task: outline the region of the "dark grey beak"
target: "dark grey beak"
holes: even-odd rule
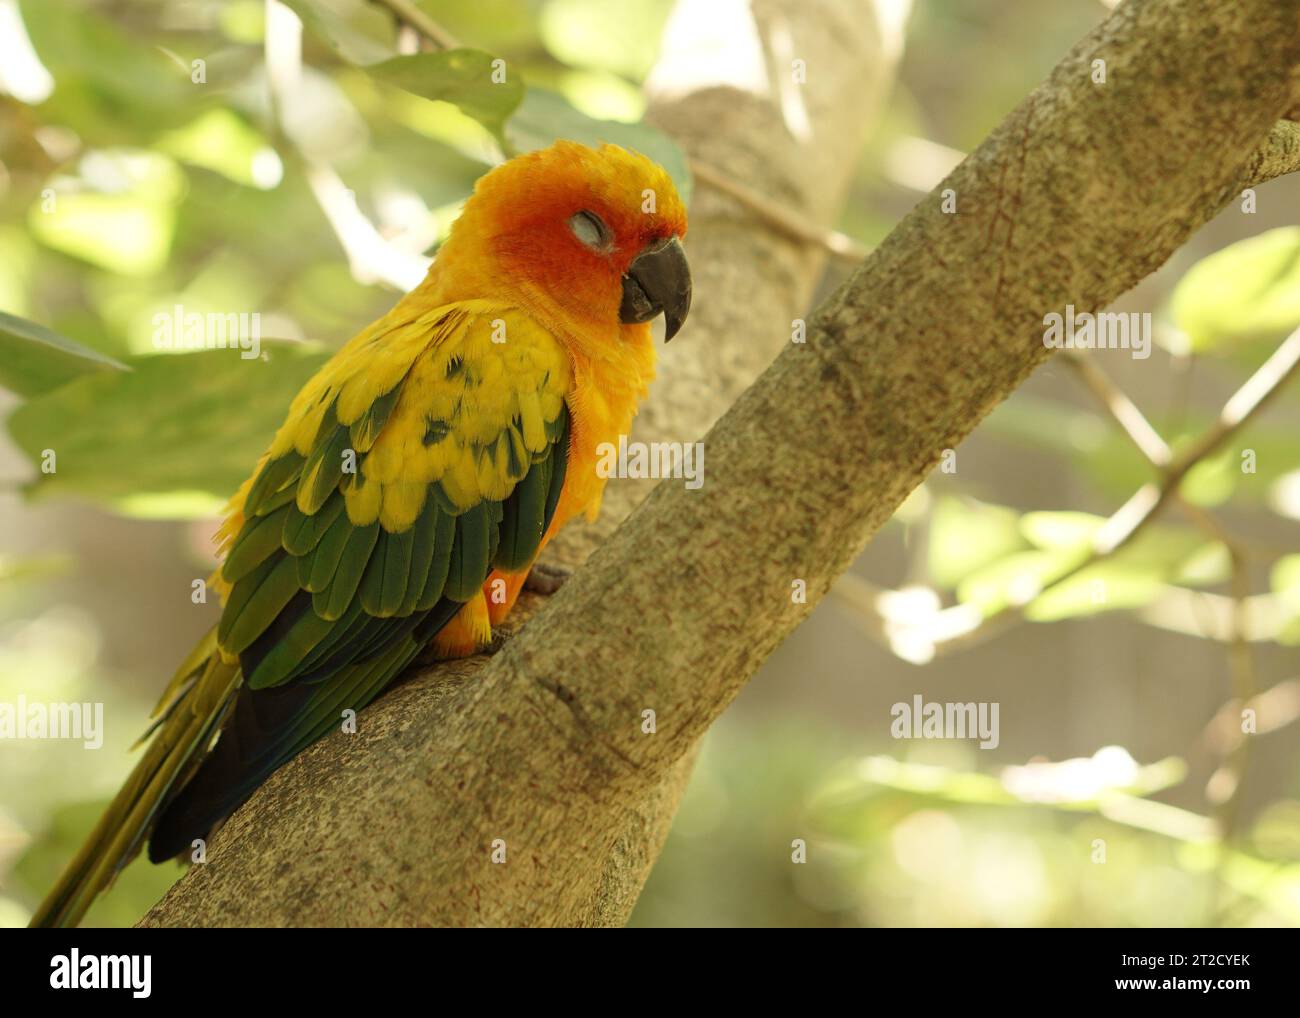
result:
[[[622,299],[620,307],[620,321],[625,324],[648,322],[662,312],[665,317],[665,342],[669,341],[680,329],[689,312],[692,290],[690,270],[680,241],[674,236],[648,247],[632,262],[622,280]]]

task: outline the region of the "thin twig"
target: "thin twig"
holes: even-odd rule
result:
[[[1091,547],[1071,565],[1043,583],[1028,599],[986,615],[976,627],[965,623],[964,617],[948,616],[969,606],[943,609],[934,616],[934,652],[944,652],[987,638],[990,624],[996,621],[999,629],[1022,618],[1027,607],[1048,591],[1126,547],[1172,498],[1188,508],[1178,489],[1192,467],[1215,451],[1236,432],[1247,424],[1296,372],[1300,364],[1300,329],[1291,334],[1225,405],[1216,421],[1180,455],[1175,455],[1133,403],[1099,370],[1074,356],[1066,358],[1116,418],[1124,432],[1160,472],[1160,480],[1141,486],[1095,533]],[[1234,597],[1234,644],[1244,647],[1249,638],[1245,627],[1249,614],[1245,600]],[[837,590],[859,613],[873,602],[861,596],[861,590]],[[863,623],[868,632],[879,631],[877,623]]]
[[[1100,559],[1112,554],[1131,542],[1176,492],[1192,467],[1214,453],[1229,438],[1247,424],[1300,368],[1300,328],[1290,335],[1225,404],[1216,422],[1179,454],[1172,456],[1163,470],[1160,483],[1147,483],[1110,517],[1094,537],[1091,552],[1085,559],[1045,584],[1044,590],[1059,584]]]
[[[1205,727],[1201,739],[1218,756],[1227,756],[1239,742],[1245,741],[1245,734],[1241,729],[1241,712],[1248,709],[1255,712],[1255,735],[1268,734],[1300,721],[1300,677],[1292,677],[1278,682],[1245,701],[1234,699],[1225,703]]]
[[[1169,446],[1150,424],[1140,410],[1124,392],[1090,360],[1075,352],[1064,354],[1064,360],[1080,377],[1144,457],[1159,471],[1163,472],[1171,457]]]
[[[835,257],[854,264],[861,262],[868,254],[868,249],[842,232],[819,227],[785,206],[736,181],[710,165],[697,159],[690,159],[689,166],[693,177],[738,201],[769,225],[798,241],[818,245]]]
[[[409,0],[372,0],[376,3],[389,9],[398,19],[414,28],[437,49],[444,50],[459,48],[459,42],[433,19]]]
[[[1256,694],[1257,680],[1248,637],[1248,600],[1250,596],[1247,553],[1215,516],[1187,499],[1175,488],[1174,497],[1186,515],[1204,532],[1227,549],[1231,563],[1232,614],[1230,659],[1234,695],[1244,702]],[[1169,478],[1172,455],[1170,448],[1132,401],[1095,365],[1075,353],[1066,359],[1108,410],[1116,422],[1157,472]],[[1249,415],[1255,413],[1295,367],[1295,360],[1279,359],[1276,353],[1226,405],[1217,424],[1198,444],[1204,455],[1228,434],[1230,427],[1239,427]],[[1251,385],[1270,364],[1277,370],[1268,389],[1252,389]],[[1230,410],[1241,397],[1235,417]]]
[[[1236,602],[1233,597],[1175,586],[1169,588],[1154,602],[1138,611],[1138,615],[1146,624],[1173,632],[1223,643],[1232,642]],[[1277,599],[1271,594],[1255,594],[1248,598],[1245,606],[1246,638],[1253,643],[1274,643],[1283,626],[1290,617],[1280,606]],[[1187,615],[1202,612],[1202,618],[1188,621]]]
[[[1234,699],[1243,705],[1255,699],[1258,685],[1253,653],[1248,636],[1249,565],[1246,553],[1212,514],[1190,502],[1174,487],[1174,498],[1197,526],[1227,549],[1230,558],[1232,603],[1228,657]],[[1250,740],[1242,738],[1235,741],[1206,785],[1206,796],[1214,807],[1219,836],[1219,845],[1215,887],[1211,902],[1211,915],[1217,923],[1224,919],[1223,892],[1227,885],[1225,871],[1239,825],[1241,796],[1250,752]],[[1172,451],[1129,398],[1099,368],[1076,353],[1066,358],[1155,470],[1169,480]],[[1281,357],[1286,343],[1225,406],[1218,421],[1193,448],[1199,457],[1216,447],[1223,437],[1257,411],[1295,367],[1297,359]],[[1262,374],[1272,364],[1273,374]]]

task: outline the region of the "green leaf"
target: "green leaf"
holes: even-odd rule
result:
[[[126,370],[125,365],[64,337],[40,325],[0,311],[0,385],[25,398],[37,396],[87,373]]]
[[[1226,546],[1218,542],[1204,544],[1181,561],[1173,575],[1173,580],[1180,584],[1192,586],[1211,586],[1226,581],[1231,574],[1232,566],[1231,557]]]
[[[1154,525],[1147,527],[1128,545],[1111,557],[1113,561],[1121,561],[1134,567],[1165,572],[1177,568],[1191,559],[1220,546],[1212,542],[1207,543],[1201,533],[1192,528],[1172,525]],[[1077,511],[1039,511],[1027,513],[1021,518],[1020,527],[1027,540],[1040,549],[1062,551],[1085,549],[1106,521],[1105,517]]]
[[[152,517],[168,510],[177,515],[208,512],[214,498],[226,498],[248,477],[277,430],[294,395],[327,357],[299,344],[276,344],[259,359],[243,359],[236,350],[213,350],[184,354],[130,358],[131,371],[89,375],[22,405],[8,420],[9,431],[20,448],[40,467],[47,449],[54,452],[54,472],[39,473],[28,492],[39,495],[81,495],[125,511],[138,507]]]
[[[1053,580],[1089,557],[1093,537],[1106,521],[1104,517],[1072,511],[1026,513],[1019,521],[1019,531],[1035,550],[1014,553],[973,571],[957,587],[959,601],[977,606],[985,616],[1012,606],[1023,605],[1026,619],[1043,622],[1144,606],[1159,597],[1171,583],[1208,584],[1222,581],[1228,574],[1226,552],[1220,544],[1207,541],[1195,529],[1172,526],[1147,526],[1132,543],[1118,552],[1053,585]]]
[[[538,19],[538,28],[547,49],[555,59],[574,68],[599,70],[635,81],[642,81],[653,67],[670,7],[655,0],[624,0],[614,5],[605,0],[549,0]]]
[[[1270,585],[1272,590],[1292,612],[1300,613],[1300,554],[1289,554],[1277,560],[1270,571]]]
[[[1253,238],[1232,244],[1198,262],[1179,280],[1169,306],[1176,326],[1188,337],[1193,350],[1210,351],[1253,339],[1279,339],[1300,326],[1300,226],[1270,230]]]
[[[1033,600],[1047,583],[1084,559],[1087,550],[1026,551],[1013,554],[974,572],[960,583],[957,589],[958,600],[965,604],[973,604],[986,617],[1013,606],[1026,604]]]
[[[838,768],[816,794],[810,806],[815,814],[824,815],[864,807],[878,789],[890,789],[911,796],[955,804],[995,806],[1046,805],[1065,810],[1096,811],[1123,794],[1131,810],[1139,809],[1144,801],[1136,797],[1153,794],[1179,784],[1185,778],[1187,767],[1180,758],[1170,757],[1142,766],[1120,747],[1103,747],[1090,758],[1075,758],[1057,762],[1039,761],[1008,769],[999,777],[974,771],[879,756],[865,757]]]
[[[500,138],[506,120],[519,106],[524,94],[523,82],[516,73],[506,72],[504,80],[494,80],[494,57],[486,52],[470,49],[457,49],[441,52],[401,56],[364,68],[375,78],[426,99],[449,101],[467,115],[478,121]]]
[[[1090,541],[1095,533],[1105,522],[1105,518],[1088,513],[1072,511],[1040,511],[1026,513],[1020,523],[1021,530],[1027,540],[1040,549],[1049,550],[1073,547]]]
[[[1238,480],[1243,476],[1240,466],[1240,457],[1238,451],[1230,447],[1213,456],[1203,459],[1194,465],[1184,479],[1180,487],[1180,494],[1193,504],[1204,507],[1212,507],[1228,502],[1236,489]]]
[[[1283,619],[1276,637],[1277,642],[1285,646],[1294,646],[1300,643],[1300,554],[1291,554],[1282,557],[1275,562],[1270,572],[1270,588],[1280,603],[1283,610]]]
[[[1224,580],[1229,572],[1226,551],[1218,542],[1208,542],[1193,528],[1161,525],[1146,527],[1130,545],[1103,561],[1090,566],[1045,592],[1026,608],[1026,619],[1043,622],[1089,615],[1107,611],[1142,607],[1158,599],[1172,581],[1209,585]],[[1035,512],[1022,518],[1022,530],[1034,545],[1064,553],[1071,548],[1085,549],[1106,520],[1083,512]]]
[[[1091,566],[1046,591],[1025,608],[1025,617],[1031,621],[1048,622],[1079,617],[1110,611],[1143,607],[1158,598],[1168,586],[1159,572],[1114,558]]]
[[[1206,549],[1220,546],[1215,542],[1207,541],[1202,533],[1195,528],[1171,525],[1156,525],[1146,527],[1132,543],[1116,554],[1115,560],[1127,563],[1137,568],[1146,568],[1158,571],[1163,575],[1175,575],[1189,563],[1204,554],[1208,554]]]
[[[122,275],[151,276],[162,269],[167,261],[176,227],[176,211],[185,189],[185,174],[165,153],[123,149],[91,153],[82,162],[84,172],[113,177],[116,189],[102,191],[54,189],[55,193],[30,208],[28,222],[32,235],[50,247]]]
[[[625,0],[617,5],[604,0],[550,0],[540,13],[538,25],[546,49],[560,61],[572,67],[602,70],[630,80],[641,80],[649,73],[658,54],[659,43],[670,7],[654,0]]]
[[[34,48],[55,82],[55,92],[40,106],[39,121],[72,130],[86,146],[137,144],[194,116],[200,105],[213,101],[213,91],[192,82],[192,64],[158,43],[164,36],[151,36],[116,23],[95,10],[104,6],[64,0],[22,0],[20,11]]]
[[[673,179],[683,203],[689,205],[692,182],[685,155],[670,138],[647,124],[600,120],[587,116],[576,109],[557,93],[530,86],[517,111],[506,125],[506,138],[513,151],[524,152],[548,146],[558,139],[566,139],[592,146],[604,143],[611,143],[639,152],[660,164]]]
[[[414,0],[415,5],[436,21],[455,38],[469,40],[486,49],[521,54],[538,52],[541,47],[538,25],[541,4],[534,0],[475,0],[471,3],[448,3],[444,0]]]
[[[1059,457],[1094,484],[1107,498],[1126,498],[1140,485],[1155,480],[1155,472],[1118,428],[1093,412],[1018,393],[994,410],[986,420],[985,428],[1016,446]],[[1182,483],[1182,495],[1199,506],[1220,505],[1233,496],[1244,495],[1257,502],[1276,497],[1274,485],[1300,461],[1300,444],[1293,429],[1263,421],[1252,423],[1248,436],[1240,436],[1220,452],[1196,465]],[[1152,422],[1177,453],[1214,425],[1212,418],[1197,417],[1174,426],[1156,417]],[[1248,469],[1242,457],[1246,449],[1253,453]]]
[[[260,175],[256,172],[258,158],[267,159],[278,165],[278,159],[264,137],[230,109],[215,109],[207,112],[189,124],[160,138],[156,144],[159,149],[189,164],[206,168],[242,185],[266,189],[279,181],[278,173]]]
[[[936,502],[931,521],[929,539],[928,568],[934,583],[951,589],[972,573],[1024,547],[1019,530],[1019,520],[1014,509],[944,495]]]
[[[396,19],[376,4],[359,3],[354,0],[283,0],[301,19],[306,27],[323,40],[344,59],[351,63],[363,65],[375,63],[391,57],[396,51]]]
[[[8,584],[45,580],[71,573],[74,568],[74,560],[68,555],[47,555],[18,559],[0,556],[0,588]]]

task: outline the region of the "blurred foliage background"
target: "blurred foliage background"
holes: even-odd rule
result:
[[[0,700],[104,702],[106,744],[0,740],[0,924],[21,924],[129,768],[128,750],[166,676],[212,622],[216,606],[191,603],[191,582],[209,572],[215,512],[254,464],[293,393],[326,356],[419,277],[477,177],[501,157],[563,136],[628,143],[665,163],[689,193],[689,173],[673,144],[640,122],[670,0],[483,0],[415,3],[464,48],[430,54],[379,5],[345,0],[0,0],[0,480]],[[767,664],[709,736],[671,837],[632,919],[638,925],[1300,925],[1300,688],[1294,646],[1300,639],[1300,410],[1291,391],[1187,476],[1181,500],[1131,546],[1040,592],[1045,580],[1080,561],[1097,529],[1154,471],[1074,371],[1058,356],[961,446],[956,473],[939,472],[907,502],[831,597]],[[1090,356],[1176,450],[1210,426],[1226,400],[1300,321],[1300,181],[1283,178],[1258,189],[1255,212],[1233,205],[1115,309],[1154,313],[1156,350],[1144,361],[1119,350]],[[897,89],[866,147],[839,229],[871,247],[1107,12],[1098,0],[926,0],[912,12]],[[160,351],[156,315],[185,311],[260,314],[263,360],[254,371],[233,351]],[[891,738],[892,705],[924,700],[1000,703],[1000,744]],[[137,862],[89,915],[88,924],[131,924],[180,872]],[[1239,736],[1243,701],[1258,716],[1258,734]],[[40,472],[45,448],[58,450],[58,472]],[[495,57],[506,60],[507,82],[490,80]],[[823,293],[849,271],[833,262]]]

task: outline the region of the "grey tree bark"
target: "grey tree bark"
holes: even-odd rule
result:
[[[819,267],[817,254],[769,233],[735,204],[704,191],[695,203],[689,248],[699,287],[693,324],[672,346],[636,437],[692,440],[734,403],[706,437],[706,482],[699,492],[664,483],[605,541],[641,492],[634,481],[611,488],[602,525],[572,536],[559,551],[569,563],[592,558],[546,605],[525,604],[516,633],[496,656],[431,669],[364,712],[358,736],[331,735],[284,768],[226,825],[208,855],[144,920],[145,924],[618,924],[624,921],[661,844],[699,739],[773,648],[789,633],[931,467],[1050,354],[1040,338],[1048,310],[1099,310],[1156,267],[1243,188],[1300,166],[1297,125],[1275,123],[1296,101],[1300,11],[1281,0],[1129,0],[1064,58],[1051,76],[931,195],[922,201],[841,290],[810,319],[806,344],[787,342]],[[812,145],[795,143],[772,102],[713,87],[657,108],[654,115],[691,153],[820,220],[838,206],[865,114],[883,86],[870,5],[847,0],[777,6],[807,64]],[[656,711],[657,733],[642,732],[644,710]],[[1093,83],[1095,59],[1106,61],[1106,84]],[[956,213],[942,211],[942,190],[955,192]],[[806,603],[790,597],[797,580],[807,584]],[[492,862],[494,841],[505,848],[505,864]],[[780,346],[786,350],[750,385]]]
[[[583,726],[581,706],[566,703],[570,673],[596,665],[585,644],[616,622],[599,609],[552,683],[496,688],[489,657],[433,667],[362,712],[357,736],[330,736],[284,768],[214,837],[206,865],[194,868],[143,921],[144,925],[452,924],[623,924],[668,832],[694,757],[687,752],[662,779],[623,789]],[[756,45],[782,33],[809,70],[800,94],[814,141],[796,141],[785,122],[778,96],[685,80],[669,66],[655,72],[672,90],[652,104],[649,118],[695,158],[822,223],[831,220],[840,207],[861,141],[890,85],[899,48],[896,26],[879,23],[873,0],[785,0],[755,6],[755,24],[714,25],[736,44],[757,27]],[[789,338],[791,320],[806,311],[825,253],[773,230],[736,202],[696,183],[687,245],[696,291],[687,329],[663,350],[657,381],[634,426],[636,440],[693,442],[700,438],[762,371]],[[548,551],[547,561],[575,568],[587,558],[649,492],[652,481],[611,480],[596,524],[572,524]],[[547,600],[524,594],[504,633],[516,634]],[[680,47],[695,30],[689,8],[670,27],[666,47]],[[506,864],[490,863],[495,839],[505,842]],[[790,76],[765,45],[769,74]],[[623,721],[638,733],[645,701]]]

